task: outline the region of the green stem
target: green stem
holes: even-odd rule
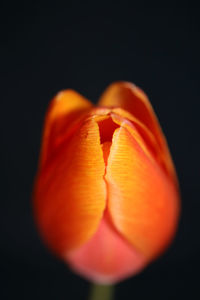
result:
[[[114,295],[114,286],[112,285],[103,285],[93,284],[91,287],[89,298],[89,300],[112,300]]]

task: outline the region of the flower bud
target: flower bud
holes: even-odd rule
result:
[[[125,82],[118,82],[109,86],[100,99],[98,106],[94,107],[90,102],[74,91],[70,90],[62,91],[52,100],[46,115],[38,173],[36,178],[34,192],[34,208],[36,221],[42,238],[48,247],[56,254],[71,266],[73,270],[94,282],[103,283],[114,283],[137,273],[163,252],[170,243],[176,231],[180,207],[178,183],[174,167],[165,138],[147,96],[135,85]]]

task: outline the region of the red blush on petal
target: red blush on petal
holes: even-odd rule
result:
[[[109,284],[114,283],[132,275],[134,275],[144,268],[146,264],[146,260],[144,256],[139,253],[122,238],[118,233],[113,230],[104,217],[101,222],[97,231],[93,237],[85,244],[78,249],[73,251],[65,256],[65,258],[70,265],[76,272],[94,282],[105,284]]]

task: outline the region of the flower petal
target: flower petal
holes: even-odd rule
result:
[[[118,108],[122,108],[130,113],[142,123],[147,129],[147,130],[152,132],[157,142],[157,145],[162,153],[162,157],[165,159],[165,163],[174,180],[177,182],[177,177],[169,151],[167,143],[160,126],[159,122],[153,109],[146,94],[139,88],[135,85],[131,83],[127,82],[117,82],[110,85],[105,91],[101,97],[99,101],[99,106],[104,106]],[[123,118],[127,114],[115,109],[113,111],[122,114]]]
[[[88,242],[78,249],[73,251],[66,256],[67,260],[75,271],[85,276],[90,280],[103,284],[111,284],[123,279],[131,275],[134,275],[140,271],[146,264],[146,258],[125,241],[119,234],[112,229],[105,217],[104,217],[101,222],[96,233]]]
[[[151,131],[156,132],[158,131],[158,127],[159,125],[154,112],[148,99],[145,93],[135,85],[131,83],[127,82],[117,82],[110,85],[105,91],[101,97],[99,101],[99,105],[103,106],[114,107],[119,107],[129,112],[137,118],[147,126]]]
[[[61,255],[72,249],[75,249],[87,241],[96,231],[104,210],[106,201],[106,188],[104,179],[105,167],[103,153],[100,144],[99,128],[96,122],[92,119],[85,122],[75,133],[69,142],[64,142],[54,157],[40,170],[36,180],[35,191],[35,212],[40,230],[47,244],[56,252]]]
[[[161,252],[167,245],[173,236],[175,231],[179,212],[179,201],[177,189],[173,181],[162,170],[154,161],[150,160],[131,133],[125,128],[121,127],[115,130],[109,156],[105,179],[106,178],[108,194],[108,208],[113,222],[119,232],[133,245],[149,259],[153,258]]]
[[[91,103],[86,99],[78,93],[72,90],[65,90],[58,93],[51,102],[48,109],[45,120],[44,132],[42,142],[42,147],[40,159],[40,165],[44,165],[47,159],[51,156],[55,149],[55,148],[59,146],[63,140],[66,140],[66,135],[68,135],[78,122],[81,116],[86,112],[92,107],[92,103]]]

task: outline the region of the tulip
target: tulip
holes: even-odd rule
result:
[[[180,207],[178,181],[174,167],[166,141],[151,105],[145,93],[133,84],[126,82],[118,82],[110,85],[101,97],[98,106],[93,106],[93,104],[73,90],[64,90],[57,94],[50,104],[46,116],[38,172],[35,183],[34,194],[34,211],[36,220],[41,236],[45,243],[53,252],[67,263],[75,272],[96,283],[112,284],[138,273],[146,266],[163,252],[171,242],[176,232]]]

